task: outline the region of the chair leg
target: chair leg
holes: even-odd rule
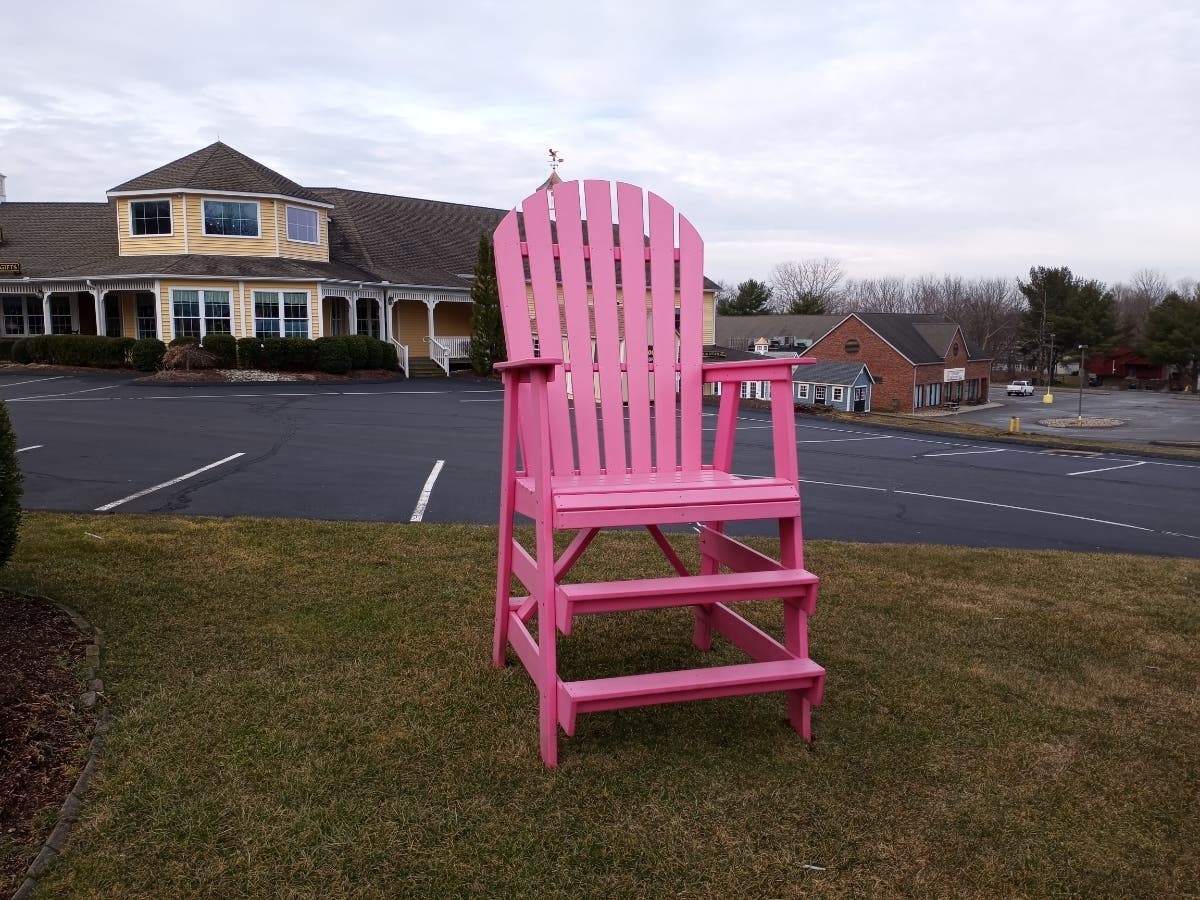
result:
[[[698,605],[694,607],[694,615],[693,643],[699,651],[711,651],[712,643],[712,624],[711,605]],[[719,564],[716,558],[702,552],[700,564],[700,575],[713,575],[719,573]],[[704,523],[715,531],[722,531],[724,523],[718,522]]]
[[[557,636],[555,559],[552,527],[540,521],[537,525],[538,653],[540,667],[539,690],[539,723],[541,756],[545,765],[551,769],[558,766],[558,686],[556,640]]]
[[[794,657],[805,658],[809,656],[807,625],[807,614],[798,602],[785,600],[783,614],[784,619],[785,647]],[[796,518],[780,519],[780,560],[786,567],[802,567],[802,552],[800,522]],[[807,743],[812,741],[811,714],[812,704],[806,691],[792,691],[787,694],[789,722]]]
[[[497,577],[493,650],[493,664],[497,667],[504,667],[506,663],[506,649],[508,640],[509,610],[511,589],[512,567],[513,516],[511,510],[506,512],[502,501],[500,514],[497,565]]]

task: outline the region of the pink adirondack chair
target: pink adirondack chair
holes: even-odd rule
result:
[[[538,688],[541,757],[547,766],[557,766],[559,726],[573,736],[578,714],[669,702],[775,691],[786,692],[790,722],[805,740],[811,740],[811,706],[820,702],[826,673],[808,657],[807,618],[814,612],[819,579],[804,569],[791,375],[793,366],[814,360],[763,358],[745,362],[703,363],[703,243],[693,225],[659,197],[628,184],[617,183],[615,241],[611,184],[600,181],[558,183],[556,187],[534,193],[502,220],[494,235],[498,282],[509,361],[502,364],[504,408],[493,663],[503,667],[510,642]],[[714,630],[751,657],[750,663],[565,682],[557,671],[557,632],[569,636],[575,615],[680,606],[694,607],[693,642],[708,651]],[[562,582],[602,527],[645,526],[678,576],[583,584]],[[741,381],[770,381],[775,473],[769,478],[741,478],[731,471]],[[778,519],[779,559],[772,559],[724,533],[726,522]],[[782,598],[785,624],[782,643],[731,610],[730,602]],[[683,523],[699,524],[700,571],[690,573],[660,528]],[[722,384],[712,461],[702,460],[703,385]],[[513,537],[514,514],[534,520],[536,545],[532,554]],[[554,531],[576,531],[561,557],[554,556]],[[524,585],[527,596],[509,596],[512,575]],[[529,628],[536,616],[536,642]]]

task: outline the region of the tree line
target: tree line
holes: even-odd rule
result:
[[[828,257],[777,264],[767,280],[748,279],[735,286],[722,281],[716,297],[718,315],[797,314],[845,314],[854,312],[929,313],[947,317],[961,326],[965,335],[983,351],[1012,370],[1022,366],[1043,370],[1063,360],[1079,360],[1081,344],[1089,357],[1102,354],[1117,346],[1126,346],[1155,363],[1178,367],[1194,392],[1200,381],[1200,283],[1188,278],[1171,285],[1164,275],[1148,267],[1135,272],[1129,280],[1111,285],[1077,276],[1067,267],[1032,266],[1027,280],[998,277],[966,278],[957,275],[905,277],[847,278],[841,261]]]

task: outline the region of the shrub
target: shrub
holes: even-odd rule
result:
[[[351,359],[351,368],[356,369],[367,368],[371,356],[370,344],[377,341],[368,335],[352,335],[345,338]]]
[[[7,360],[11,360],[13,346],[15,341],[11,339],[0,339],[0,359]]]
[[[30,350],[28,345],[30,339],[26,338],[15,342],[11,352],[11,358],[13,362],[20,363],[27,363],[31,361]]]
[[[134,343],[130,351],[130,359],[134,368],[140,371],[147,372],[155,371],[161,366],[166,349],[166,345],[159,339],[150,338],[138,340]]]
[[[4,566],[11,557],[17,542],[21,515],[22,473],[17,459],[15,435],[4,403],[0,401],[0,566]]]
[[[351,370],[351,356],[346,342],[343,337],[323,337],[315,341],[318,356],[317,363],[317,370],[332,374],[344,374]]]
[[[289,368],[294,371],[303,371],[308,372],[316,370],[318,363],[318,349],[315,341],[307,338],[285,338],[288,348]]]
[[[264,367],[265,359],[262,339],[255,337],[245,337],[236,340],[238,367],[245,369],[259,369]]]
[[[197,343],[183,343],[168,347],[162,361],[163,368],[174,370],[182,368],[186,371],[194,369],[212,368],[215,364],[215,355],[201,346]]]
[[[384,349],[386,345],[383,341],[372,338],[367,345],[368,351],[368,355],[367,368],[377,369],[382,367]]]
[[[200,342],[199,338],[188,336],[180,336],[171,340],[168,346],[171,347],[193,344],[199,344]]]
[[[39,335],[12,342],[10,354],[15,362],[47,363],[59,365],[117,367],[125,365],[128,352],[134,343],[133,339],[88,335]]]
[[[394,344],[388,342],[384,344],[382,358],[381,367],[388,370],[394,371],[399,369],[399,361],[397,349]]]
[[[262,346],[263,368],[278,371],[287,369],[290,357],[289,347],[284,338],[270,337],[261,340]]]
[[[220,368],[228,369],[237,368],[237,343],[235,338],[228,334],[211,334],[206,336],[202,344],[203,348],[213,354],[216,360],[215,365]]]

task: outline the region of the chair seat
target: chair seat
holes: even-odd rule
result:
[[[741,477],[721,471],[707,469],[697,471],[635,474],[631,473],[557,476],[551,479],[552,508],[555,528],[660,524],[716,520],[725,521],[796,516],[799,496],[796,484],[786,479]],[[517,478],[516,507],[521,514],[532,517],[536,514],[533,478]]]

